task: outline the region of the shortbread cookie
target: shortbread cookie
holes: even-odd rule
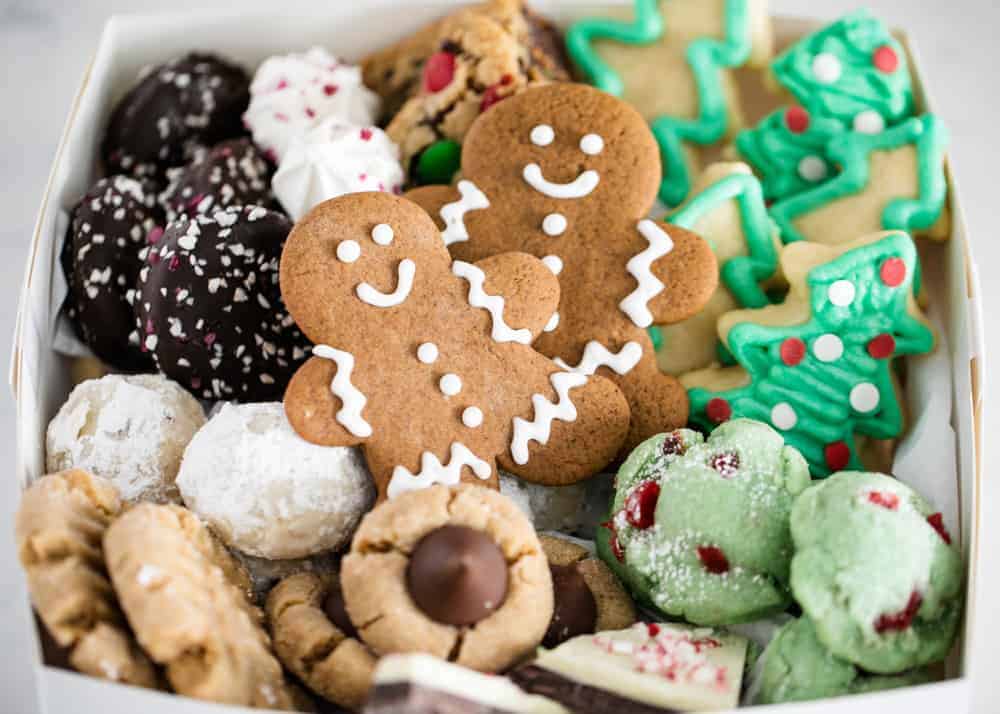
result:
[[[600,631],[624,629],[636,622],[636,610],[631,598],[608,567],[582,546],[570,540],[541,534],[539,540],[548,561],[553,583],[554,603],[553,617],[542,643],[544,647],[551,648],[576,636]]]
[[[336,572],[322,576],[311,573],[299,573],[282,580],[268,595],[266,610],[277,656],[285,666],[316,694],[343,707],[355,709],[361,706],[371,685],[376,658],[358,638],[357,631],[347,616]]]
[[[15,535],[19,559],[26,572],[32,602],[45,627],[59,646],[71,649],[69,660],[73,667],[86,674],[132,685],[157,688],[162,686],[155,667],[138,646],[121,613],[105,569],[101,540],[107,528],[121,512],[122,504],[111,482],[79,470],[69,470],[42,477],[24,493],[15,520]]]
[[[177,478],[177,485],[186,505],[207,523],[227,545],[254,556],[276,559],[299,558],[345,547],[363,515],[375,500],[374,487],[360,451],[352,447],[321,447],[301,439],[288,424],[281,402],[224,405],[188,444]]]
[[[84,469],[111,482],[123,500],[129,502],[146,501],[161,502],[180,501],[175,481],[186,445],[206,421],[201,405],[179,385],[160,375],[108,375],[78,384],[48,426],[46,437],[46,464],[50,472],[74,468]]]
[[[892,674],[941,660],[947,655],[956,637],[963,605],[962,559],[940,517],[922,496],[892,477],[877,473],[841,472],[807,490],[796,502],[791,514],[791,530],[796,549],[791,569],[791,585],[796,599],[815,626],[816,636],[833,654],[871,673]]]
[[[493,491],[469,484],[452,487],[436,486],[404,495],[382,504],[364,518],[342,566],[341,580],[347,611],[363,640],[378,654],[423,652],[484,672],[502,671],[527,655],[541,642],[553,614],[552,583],[546,558],[531,525],[510,501]]]
[[[567,46],[571,57],[590,82],[634,105],[653,128],[663,159],[663,179],[659,195],[666,205],[678,205],[686,196],[701,165],[700,150],[716,146],[739,130],[743,123],[739,93],[730,71],[743,65],[762,66],[772,54],[773,38],[766,2],[762,0],[728,0],[719,3],[700,0],[636,0],[632,12],[624,8],[607,18],[579,20],[567,32]]]
[[[789,245],[781,253],[782,271],[790,283],[790,291],[783,304],[727,313],[718,320],[719,335],[739,364],[735,367],[711,367],[684,375],[682,380],[691,392],[691,421],[708,430],[730,418],[745,417],[768,421],[805,457],[814,476],[821,477],[845,468],[862,468],[856,438],[895,439],[902,433],[904,419],[891,362],[900,355],[927,353],[934,347],[934,336],[913,297],[918,266],[913,240],[903,232],[878,233],[837,247],[802,242]]]
[[[687,230],[646,219],[654,203],[660,172],[655,140],[640,115],[627,104],[604,92],[579,84],[557,83],[528,90],[497,105],[473,124],[462,150],[462,179],[456,187],[425,186],[406,194],[436,218],[454,259],[471,262],[514,249],[533,254],[559,276],[562,296],[556,314],[551,314],[534,348],[578,375],[600,374],[614,380],[628,399],[631,415],[630,431],[624,452],[651,435],[687,424],[688,402],[679,381],[659,371],[647,329],[652,324],[671,324],[693,316],[708,302],[718,283],[717,262],[707,242]]]
[[[437,483],[454,484],[464,479],[497,487],[497,465],[530,481],[556,486],[589,478],[614,458],[628,430],[628,405],[611,381],[564,371],[530,347],[558,305],[558,281],[542,262],[526,254],[499,255],[475,264],[452,260],[432,220],[417,205],[387,192],[346,195],[318,206],[293,228],[282,257],[281,289],[296,324],[316,343],[313,356],[295,375],[284,397],[291,424],[304,439],[326,446],[361,445],[382,498]]]
[[[162,665],[173,689],[179,694],[228,704],[276,709],[292,709],[296,701],[284,680],[281,667],[271,651],[269,639],[261,624],[261,614],[248,600],[249,578],[192,512],[175,505],[140,504],[115,520],[104,536],[105,559],[121,605],[142,646],[158,664]]]

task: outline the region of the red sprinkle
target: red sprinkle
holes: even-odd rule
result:
[[[683,455],[685,451],[683,439],[675,432],[666,435],[661,447],[662,454],[669,456],[676,455]]]
[[[870,356],[876,359],[885,359],[890,357],[895,353],[896,343],[894,338],[891,334],[883,333],[873,338],[869,342],[867,346],[867,350]]]
[[[893,48],[887,45],[883,45],[875,50],[872,56],[872,61],[874,66],[881,71],[885,73],[893,73],[899,68],[899,57]]]
[[[724,452],[726,453],[717,454],[712,457],[710,461],[710,465],[725,478],[730,478],[736,475],[739,469],[740,461],[738,454],[734,452]]]
[[[658,624],[654,623],[646,623],[647,630],[649,637],[656,637],[660,632],[660,628]]]
[[[781,361],[788,366],[796,366],[804,359],[806,352],[806,345],[802,339],[795,337],[791,337],[784,340],[781,344],[779,349]]]
[[[898,509],[899,503],[899,499],[897,495],[892,493],[885,493],[877,491],[868,492],[868,501],[878,506],[894,511]]]
[[[147,235],[147,242],[151,244],[156,244],[162,236],[164,232],[163,228],[159,226],[154,226]]]
[[[653,525],[655,518],[655,511],[660,493],[660,485],[654,481],[645,481],[635,488],[625,501],[624,510],[627,522],[638,529],[647,529]]]
[[[795,134],[800,134],[804,132],[809,128],[810,122],[810,115],[802,106],[793,106],[788,109],[785,114],[785,124],[789,131]]]
[[[714,423],[720,424],[731,418],[732,414],[732,409],[729,403],[723,398],[716,397],[711,399],[707,404],[705,408],[705,413],[708,419]]]
[[[334,84],[325,84],[323,87],[323,91],[326,96],[331,96],[337,93],[339,86]]]
[[[289,121],[289,118],[287,114],[280,112],[276,112],[274,115],[275,118],[280,121],[285,122]]]
[[[895,287],[901,284],[906,276],[906,266],[904,261],[897,257],[892,257],[884,261],[880,268],[880,277],[883,283],[889,287]]]
[[[832,471],[840,471],[847,467],[850,461],[850,450],[846,443],[842,441],[838,441],[826,445],[824,451],[824,455],[827,466]]]
[[[201,388],[202,382],[200,377],[193,376],[190,380],[190,384],[191,388],[196,390]]]
[[[276,153],[273,148],[269,148],[265,150],[264,154],[267,159],[276,165],[278,162],[278,158]]]
[[[316,114],[315,110],[310,107],[306,107],[305,110],[305,114],[310,118],[315,118]]]
[[[943,521],[943,515],[940,511],[927,517],[927,521],[932,528],[936,531],[946,544],[950,545],[952,541],[951,537],[946,528]]]
[[[286,79],[282,78],[275,87],[275,91],[283,90],[287,88],[289,84]]]
[[[180,262],[179,255],[175,253],[171,258],[168,266],[168,270],[172,272],[176,270],[179,266]]]
[[[362,128],[360,131],[360,137],[362,141],[370,141],[373,135],[372,129],[368,128]]]
[[[425,90],[432,93],[436,93],[449,85],[454,77],[455,67],[455,55],[444,51],[439,51],[430,56],[425,63],[423,71],[423,85]]]
[[[212,333],[208,333],[204,335],[203,341],[206,346],[210,347],[215,343],[217,336],[213,331]]]
[[[151,319],[147,319],[145,327],[146,334],[151,334],[155,331],[155,327],[153,322]]]
[[[908,628],[917,614],[922,604],[922,597],[917,591],[912,592],[904,609],[898,612],[889,614],[883,614],[875,621],[874,626],[875,631],[880,634],[891,631],[900,631]]]
[[[152,265],[156,265],[160,262],[161,258],[159,252],[154,251],[150,252],[147,258],[148,263]]]
[[[722,550],[715,546],[697,546],[697,555],[704,566],[710,573],[717,574],[722,574],[728,572],[730,566],[728,560]]]
[[[191,198],[188,202],[187,207],[192,210],[197,208],[197,207],[206,196],[203,194],[197,194]]]
[[[610,533],[609,543],[613,554],[619,562],[624,562],[624,551],[619,541],[616,529],[612,520],[609,520],[601,524],[601,527],[606,528]]]

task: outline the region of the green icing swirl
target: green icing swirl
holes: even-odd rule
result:
[[[892,36],[885,24],[863,9],[848,15],[799,41],[773,61],[772,70],[777,81],[786,87],[812,115],[822,115],[840,120],[849,129],[856,115],[865,110],[874,110],[883,118],[887,126],[899,122],[912,114],[914,105],[911,82],[904,49]],[[831,55],[838,62],[842,71],[834,82],[822,82],[815,70],[816,57],[822,54]],[[876,51],[884,47],[891,48],[899,62],[894,72],[885,72],[876,67],[873,61]]]
[[[849,453],[846,468],[862,468],[855,447],[855,435],[864,434],[880,440],[899,437],[904,422],[892,378],[892,357],[930,352],[935,341],[930,328],[909,313],[908,300],[917,271],[918,260],[913,240],[901,231],[867,245],[847,251],[830,262],[813,268],[806,277],[812,315],[804,324],[773,327],[747,322],[737,324],[729,331],[727,343],[737,362],[747,371],[748,385],[719,393],[700,388],[690,388],[690,421],[709,431],[717,425],[709,414],[714,399],[728,403],[732,418],[743,417],[771,422],[777,408],[794,410],[795,424],[781,432],[787,442],[803,454],[816,478],[831,474],[827,448]],[[852,407],[851,392],[860,384],[872,385],[878,392],[878,406],[866,414]],[[848,305],[836,306],[828,297],[831,284],[845,279],[854,285],[854,298]],[[890,286],[882,281],[880,271],[885,260],[899,259],[906,271],[900,283]],[[873,357],[867,350],[872,339],[882,335],[891,335],[895,344],[892,353],[882,358]],[[799,363],[789,364],[782,359],[782,344],[787,340],[801,341],[807,350]],[[844,350],[839,358],[825,361],[817,356],[819,340],[839,340]]]
[[[679,205],[690,191],[692,180],[683,151],[685,141],[700,145],[711,145],[721,140],[727,131],[728,111],[721,81],[723,69],[742,66],[750,56],[751,46],[748,0],[725,0],[725,39],[699,38],[688,45],[686,57],[695,79],[699,100],[699,116],[693,120],[667,116],[658,117],[650,125],[660,147],[664,177],[661,183],[660,197],[667,205]],[[658,8],[658,0],[635,0],[635,19],[630,23],[603,18],[585,19],[571,25],[564,36],[568,53],[594,86],[620,97],[624,89],[621,77],[593,48],[594,40],[608,40],[637,45],[649,44],[660,40],[667,29]]]

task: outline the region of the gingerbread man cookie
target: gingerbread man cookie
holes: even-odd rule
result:
[[[390,194],[366,193],[340,197],[317,207],[296,225],[286,244],[281,265],[281,292],[297,324],[316,344],[312,358],[296,373],[284,397],[290,423],[303,438],[322,445],[362,445],[381,498],[438,483],[455,484],[462,478],[497,488],[497,464],[529,481],[558,485],[586,479],[612,460],[628,431],[628,404],[612,382],[561,369],[530,347],[558,305],[559,284],[542,262],[525,254],[498,255],[476,264],[451,260],[432,220],[415,204]]]
[[[659,372],[647,326],[682,321],[697,313],[710,300],[719,279],[716,260],[709,245],[691,231],[645,219],[654,204],[661,170],[656,142],[640,115],[623,101],[585,85],[555,84],[528,90],[497,105],[473,124],[462,150],[462,179],[456,187],[420,187],[407,195],[439,220],[442,238],[458,261],[473,261],[514,249],[536,255],[561,279],[561,301],[534,347],[579,375],[603,374],[615,380],[628,399],[632,417],[627,449],[653,434],[685,425],[689,406],[678,381]]]

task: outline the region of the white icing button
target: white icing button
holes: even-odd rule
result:
[[[360,257],[361,251],[360,245],[355,240],[346,240],[338,244],[336,251],[337,258],[342,262],[347,263],[353,263]]]
[[[812,71],[817,81],[824,84],[832,84],[840,79],[842,72],[842,65],[839,59],[831,53],[824,52],[817,55],[814,59],[812,65]]]
[[[551,332],[555,330],[558,326],[560,321],[560,317],[558,312],[554,312],[547,323],[543,329],[544,332]]]
[[[844,348],[842,341],[838,336],[831,333],[823,334],[813,342],[812,349],[814,354],[817,359],[823,362],[832,362],[837,360],[842,356]]]
[[[867,134],[880,134],[885,128],[885,122],[883,118],[877,111],[871,110],[865,110],[854,116],[853,123],[853,127],[856,132]]]
[[[553,274],[558,276],[561,272],[563,268],[563,262],[560,257],[553,255],[549,255],[542,258],[542,262]]]
[[[590,155],[598,155],[603,151],[604,145],[604,139],[598,134],[591,133],[582,137],[580,144],[580,148],[583,153]]]
[[[471,428],[479,427],[483,421],[483,413],[478,407],[470,406],[463,410],[462,417],[462,421],[465,426]]]
[[[545,216],[542,224],[542,228],[545,233],[550,236],[558,236],[565,232],[567,225],[567,220],[563,214],[559,213],[552,213]]]
[[[552,127],[545,124],[535,126],[531,131],[530,138],[532,143],[537,146],[548,146],[554,139],[554,131]]]
[[[439,385],[440,391],[447,396],[453,396],[458,394],[461,390],[462,386],[462,382],[459,376],[453,373],[447,373],[440,378]]]
[[[820,157],[813,155],[809,155],[802,158],[798,165],[798,173],[804,180],[812,182],[817,182],[826,178],[828,171],[825,161]]]
[[[428,342],[420,344],[417,350],[417,357],[420,362],[426,364],[432,364],[437,360],[439,353],[437,346],[433,343]]]
[[[797,415],[792,406],[786,402],[781,402],[773,407],[771,411],[771,421],[775,428],[785,431],[792,429],[797,425]]]
[[[845,307],[853,303],[856,293],[856,289],[854,284],[848,280],[838,280],[831,284],[828,290],[828,298],[831,303],[836,306]]]
[[[391,244],[394,238],[394,233],[392,228],[387,224],[377,224],[373,229],[371,235],[374,242],[380,245],[385,246]]]
[[[875,410],[878,406],[880,402],[880,395],[876,386],[869,382],[862,382],[853,387],[850,393],[850,403],[852,408],[856,411],[862,413],[869,413]]]

